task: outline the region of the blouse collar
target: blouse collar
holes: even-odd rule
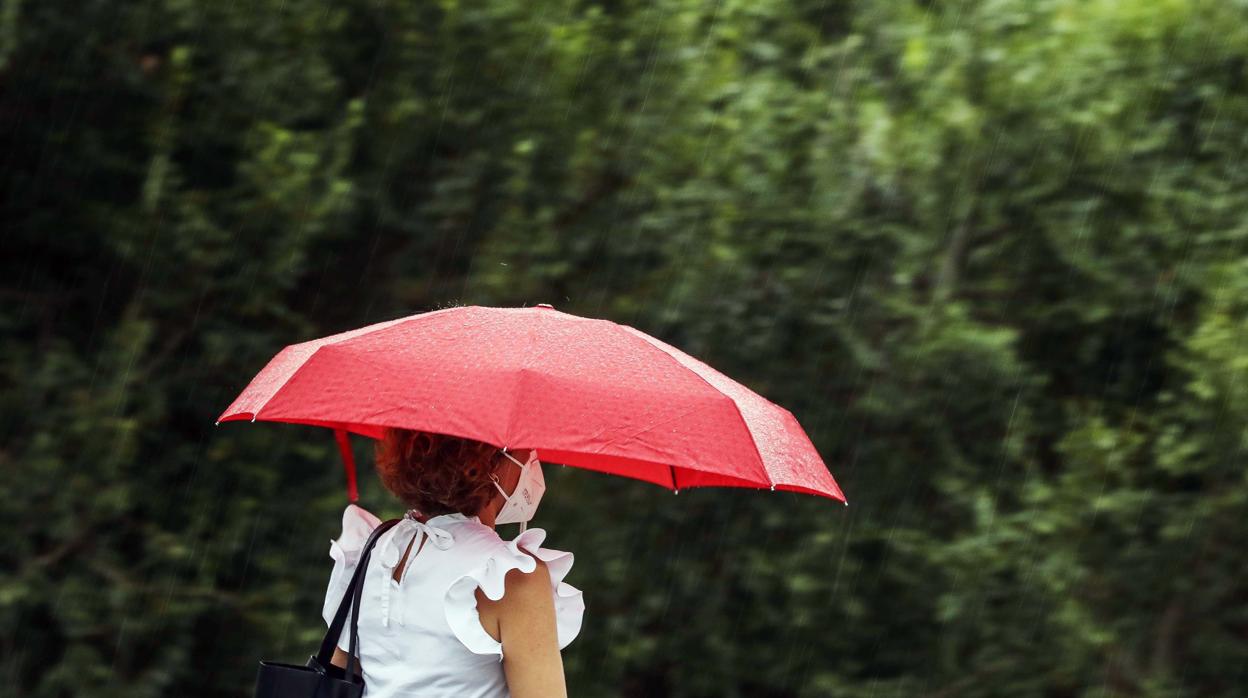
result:
[[[479,516],[475,516],[470,517],[458,512],[439,515],[429,518],[425,523],[425,525],[437,527],[454,522],[463,522],[468,521],[479,522]],[[408,510],[403,517],[406,520],[418,521],[416,510]]]
[[[457,523],[478,520],[478,517],[468,517],[460,513],[445,514],[433,517],[424,522],[419,521],[414,510],[409,510],[377,543],[380,549],[379,561],[385,569],[393,569],[403,554],[403,549],[416,535],[423,534],[437,549],[446,550],[453,546],[454,536],[448,528]]]

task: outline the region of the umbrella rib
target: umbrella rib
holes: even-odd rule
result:
[[[775,484],[763,458],[747,422],[735,400],[717,387],[693,368],[688,366],[677,357],[666,350],[661,341],[629,326],[613,323],[619,328],[640,339],[683,368],[699,378],[715,391],[728,400],[745,430],[758,461],[758,466],[770,486]]]
[[[253,416],[251,421],[255,421],[262,410],[274,396],[284,388],[293,378],[298,373],[305,367],[308,363],[327,344],[322,344],[315,349],[304,359],[299,364],[282,382],[282,384],[276,388],[267,396],[262,404],[253,412]]]
[[[281,350],[282,352],[304,346],[311,343],[317,343],[316,347],[304,358],[298,364],[283,381],[281,385],[272,390],[261,405],[252,412],[254,422],[262,410],[294,377],[298,373],[303,370],[316,354],[326,347],[349,341],[372,332],[378,332],[413,319],[409,316],[376,323],[363,327],[337,333],[329,336],[288,345]]]
[[[636,431],[626,435],[613,437],[608,441],[599,445],[595,452],[600,452],[608,446],[623,441],[630,441],[635,439],[640,435],[653,430],[657,427],[682,418],[692,413],[701,411],[707,409],[706,405],[695,404],[685,411],[678,413],[648,424]],[[599,430],[599,434],[604,430]]]
[[[514,424],[523,398],[522,387],[527,371],[532,365],[534,350],[538,344],[539,332],[535,326],[543,321],[544,313],[538,312],[533,321],[527,328],[530,341],[517,372],[517,377],[515,392],[512,400],[504,434],[502,436],[503,442],[502,446],[509,448],[517,447],[511,441],[514,431]]]

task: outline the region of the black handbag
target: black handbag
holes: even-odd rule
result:
[[[310,657],[305,666],[261,660],[254,689],[254,698],[361,698],[364,690],[364,679],[358,669],[358,617],[362,594],[364,576],[374,544],[379,535],[401,521],[396,518],[380,523],[367,540],[348,586],[322,642],[318,653]],[[332,664],[331,660],[346,619],[349,601],[351,616],[348,663],[345,669]]]

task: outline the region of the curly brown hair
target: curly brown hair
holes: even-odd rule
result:
[[[492,484],[491,476],[500,464],[499,449],[491,444],[476,440],[441,434],[387,426],[375,446],[376,469],[384,486],[408,506],[427,516],[455,513],[473,516],[488,503],[496,491]]]

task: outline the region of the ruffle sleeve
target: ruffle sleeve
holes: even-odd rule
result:
[[[584,604],[581,591],[563,581],[573,565],[574,555],[568,552],[540,547],[547,535],[544,529],[532,528],[507,541],[478,568],[462,576],[450,585],[445,596],[445,614],[448,624],[458,639],[471,651],[478,654],[497,654],[502,660],[502,646],[482,628],[477,609],[476,589],[480,588],[488,598],[495,601],[503,597],[505,575],[514,568],[528,574],[537,568],[535,557],[546,564],[551,579],[556,621],[558,648],[563,649],[579,634],[582,623]]]
[[[346,591],[369,536],[381,522],[377,516],[354,504],[348,504],[344,510],[342,518],[342,532],[336,540],[330,539],[329,555],[333,563],[323,605],[322,615],[328,627],[332,622],[335,613]],[[351,612],[348,610],[346,622],[337,646],[344,651],[348,651]]]

